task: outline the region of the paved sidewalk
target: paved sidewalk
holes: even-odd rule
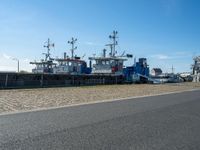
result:
[[[97,101],[124,98],[139,96],[153,95],[171,92],[181,91],[200,88],[200,83],[182,83],[178,84],[167,84],[159,85],[143,84],[121,85],[115,85],[93,86],[76,87],[56,88],[25,89],[9,90],[0,90],[0,113],[21,111],[38,109],[43,108],[56,107],[69,105],[74,104],[93,102]]]

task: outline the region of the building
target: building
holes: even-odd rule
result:
[[[151,71],[151,75],[154,76],[158,76],[162,74],[162,70],[159,68],[153,68]]]

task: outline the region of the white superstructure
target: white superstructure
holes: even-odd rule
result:
[[[71,53],[71,57],[67,56],[66,57],[66,53],[64,53],[64,58],[53,59],[57,62],[57,66],[53,68],[53,73],[56,74],[80,74],[84,73],[85,69],[86,69],[87,65],[85,61],[80,59],[80,57],[74,56],[74,50],[78,48],[74,46],[76,41],[78,40],[72,37],[71,41],[68,41],[68,42],[71,46],[71,50],[70,48]]]
[[[90,57],[89,59],[90,61],[94,61],[94,63],[92,67],[92,73],[95,74],[115,74],[119,75],[123,74],[124,61],[125,61],[128,59],[124,57],[132,57],[132,55],[123,56],[116,56],[116,52],[117,53],[115,48],[118,44],[116,40],[118,32],[117,31],[113,31],[113,35],[110,35],[109,37],[112,41],[113,39],[113,43],[105,45],[110,47],[110,51],[109,56],[106,56],[106,49],[103,50],[103,56],[99,57]]]
[[[47,53],[42,53],[45,55],[45,59],[44,60],[42,59],[41,61],[37,61],[31,62],[29,63],[35,65],[35,68],[33,69],[32,70],[33,73],[53,73],[53,69],[56,65],[57,64],[53,62],[53,60],[50,55],[51,55],[50,52],[50,48],[53,47],[54,47],[54,43],[51,44],[50,41],[50,39],[48,39],[47,42],[46,41],[44,47],[47,48]]]

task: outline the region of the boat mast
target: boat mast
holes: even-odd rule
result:
[[[172,68],[172,74],[174,74],[174,71],[175,69],[173,65],[172,66],[171,70]]]
[[[45,41],[46,46],[45,44],[44,47],[47,48],[47,53],[43,53],[45,56],[45,61],[51,60],[50,55],[51,55],[50,52],[50,48],[55,46],[54,43],[51,43],[49,37],[46,43]]]
[[[116,39],[119,38],[117,36],[118,32],[117,31],[113,31],[113,34],[108,37],[112,40],[113,40],[113,43],[105,45],[108,46],[110,46],[111,50],[110,56],[113,57],[115,57],[116,51],[115,47],[116,49],[116,45],[118,45],[118,43]]]
[[[75,48],[75,44],[77,40],[75,37],[75,39],[72,37],[71,41],[68,41],[69,45],[70,43],[72,47],[71,50],[71,58],[74,59],[74,50],[78,49],[77,48],[77,45]]]

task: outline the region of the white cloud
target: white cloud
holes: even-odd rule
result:
[[[165,53],[153,54],[147,57],[148,59],[149,57],[149,63],[151,68],[157,68],[157,67],[162,69],[164,73],[165,72],[171,72],[172,64],[175,69],[175,72],[186,72],[191,71],[190,68],[190,67],[192,63],[192,53],[188,51],[175,51],[173,52],[169,51],[169,53]]]
[[[90,46],[103,46],[103,44],[100,44],[92,42],[86,42],[83,44]]]
[[[30,59],[26,58],[22,61],[27,62],[29,63],[30,61]]]
[[[94,45],[94,43],[90,42],[85,42],[85,45]]]
[[[161,60],[171,59],[173,58],[167,55],[161,54],[155,54],[157,55],[153,55],[149,57]]]
[[[161,3],[162,8],[163,6],[163,10],[166,16],[172,16],[170,15],[178,14],[180,12],[181,6],[181,0],[162,0]]]
[[[4,53],[3,54],[3,58],[7,59],[11,59],[12,57]]]
[[[7,54],[3,52],[4,53],[0,52],[0,71],[17,71],[17,62],[13,60],[14,57]],[[20,66],[20,70],[32,71],[30,70],[33,68],[35,67],[33,66],[32,66],[28,63],[30,62],[28,58],[18,58],[19,60]]]
[[[190,52],[182,51],[175,51],[171,54],[156,54],[149,56],[152,58],[160,60],[163,60],[176,59],[188,58],[192,57],[192,54]]]

